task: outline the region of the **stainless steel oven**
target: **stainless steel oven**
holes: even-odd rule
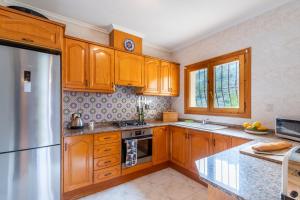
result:
[[[275,134],[280,137],[281,137],[298,141],[300,141],[300,117],[299,119],[285,118],[276,118],[276,127]]]
[[[122,131],[122,168],[127,168],[125,164],[126,161],[127,149],[126,145],[128,140],[132,140],[136,139],[137,141],[137,164],[145,163],[147,162],[151,162],[152,160],[152,129],[148,128],[144,129],[140,129],[134,130]]]

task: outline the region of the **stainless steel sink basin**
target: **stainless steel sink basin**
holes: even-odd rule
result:
[[[225,126],[216,125],[212,124],[204,124],[196,122],[178,122],[174,124],[177,125],[178,125],[186,127],[195,128],[202,130],[206,130],[210,131],[222,129],[229,128]]]

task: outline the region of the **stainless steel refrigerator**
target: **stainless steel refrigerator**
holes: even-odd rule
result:
[[[60,199],[60,143],[61,121],[61,74],[60,55],[55,53],[51,53],[44,51],[33,50],[26,47],[20,47],[1,43],[0,46],[0,200],[55,200]]]

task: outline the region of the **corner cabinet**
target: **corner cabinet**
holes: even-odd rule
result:
[[[167,162],[169,159],[169,147],[170,149],[169,142],[169,129],[166,125],[165,127],[158,127],[153,129],[153,155],[152,160],[154,165],[157,164],[164,163],[162,162]]]
[[[64,168],[63,172],[64,172],[63,178],[64,188],[64,192],[72,191],[79,188],[93,184],[93,135],[83,135],[85,136],[64,137],[64,162],[63,164]]]
[[[86,67],[88,64],[88,44],[84,42],[79,41],[70,39],[66,39],[65,42],[64,52],[63,57],[64,57],[63,72],[63,80],[64,88],[75,89],[83,89],[87,88],[87,72]]]
[[[171,143],[171,158],[170,158],[172,162],[180,166],[185,167],[187,159],[187,130],[184,128],[175,127],[171,127],[170,129]]]
[[[115,51],[115,83],[118,85],[131,86],[140,87],[144,87],[144,57],[142,56],[137,55],[120,51]]]
[[[114,50],[94,45],[89,45],[90,54],[89,61],[89,87],[90,89],[99,90],[110,91],[114,91]]]
[[[170,67],[170,91],[172,96],[179,96],[180,77],[180,69],[179,65],[172,63]]]

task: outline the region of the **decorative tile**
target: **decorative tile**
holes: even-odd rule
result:
[[[134,88],[130,87],[116,86],[116,92],[112,94],[97,93],[81,92],[73,92],[66,91],[64,92],[63,101],[64,111],[63,109],[64,123],[65,127],[70,120],[71,114],[75,112],[81,113],[84,123],[87,123],[91,121],[100,122],[123,120],[137,119],[136,104],[138,97],[135,92]],[[171,109],[171,97],[167,97],[145,96],[150,103],[150,110],[145,111],[145,119],[162,119],[162,112]]]

